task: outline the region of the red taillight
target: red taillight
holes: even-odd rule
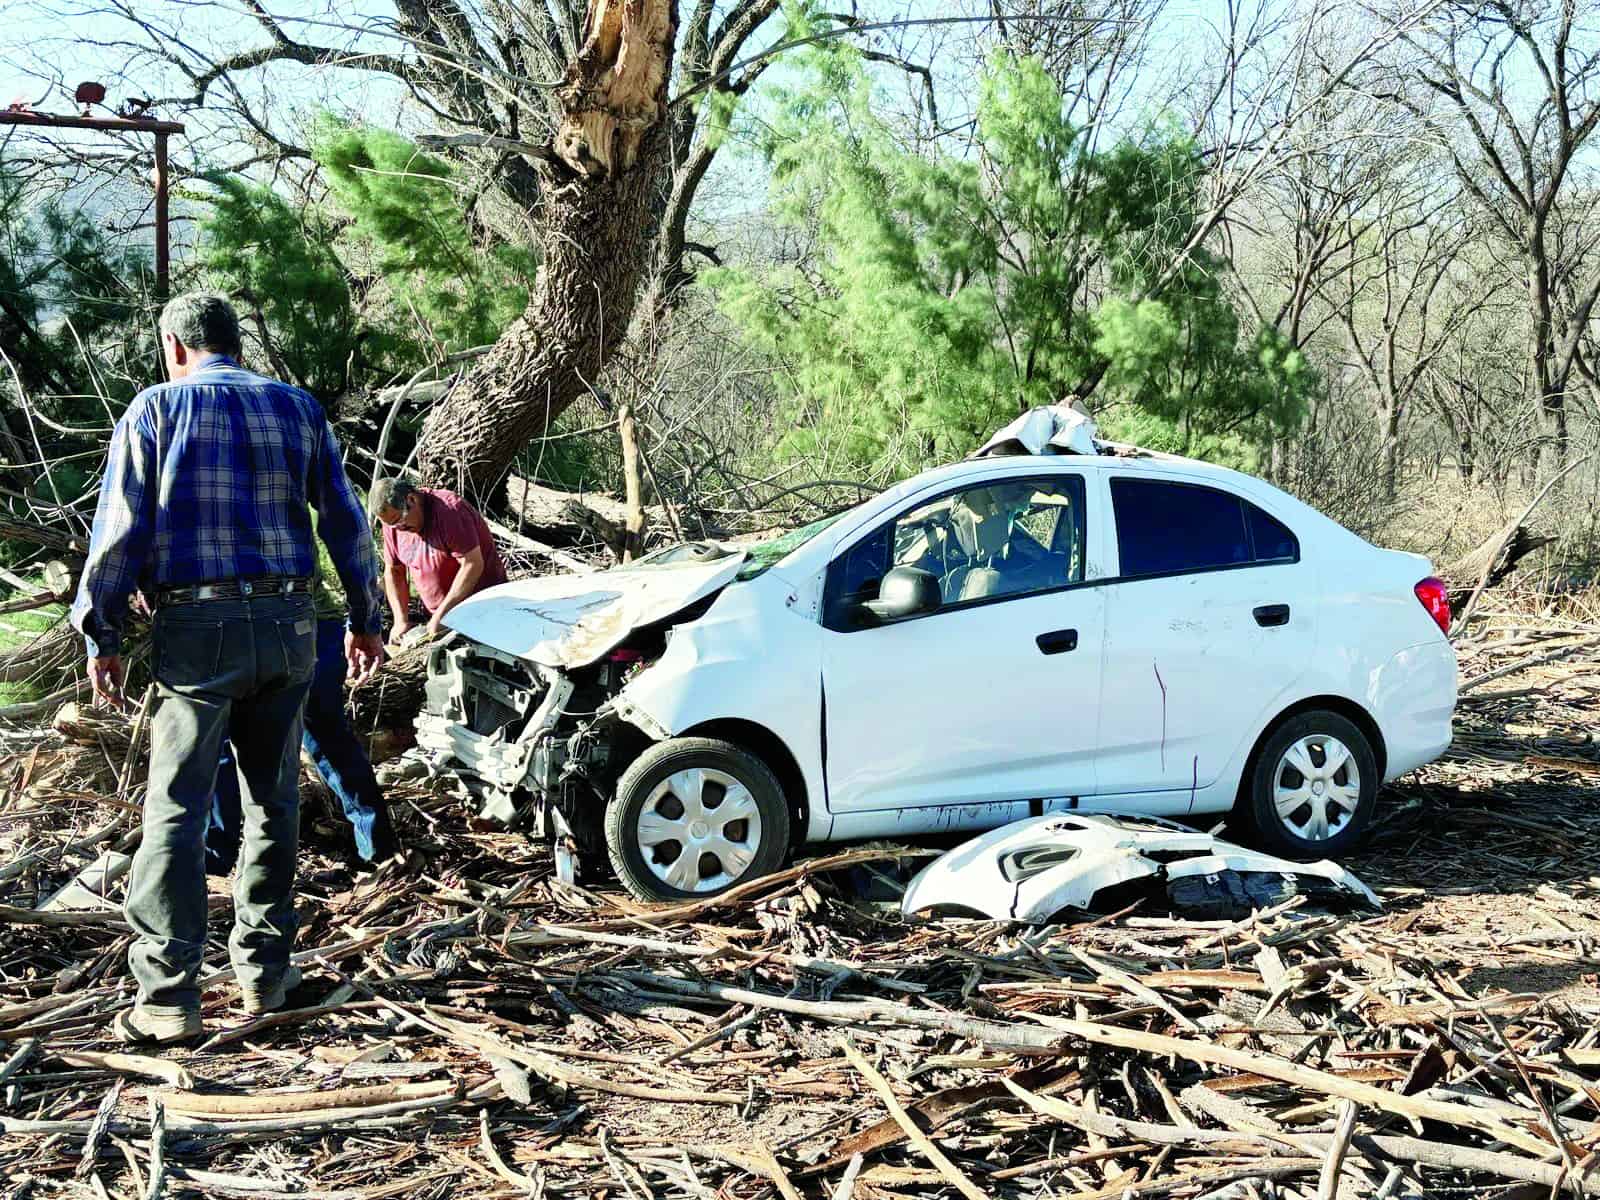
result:
[[[1442,632],[1448,635],[1452,618],[1447,587],[1443,581],[1435,577],[1428,577],[1415,584],[1414,591],[1419,601],[1434,620]]]

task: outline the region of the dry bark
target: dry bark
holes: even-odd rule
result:
[[[662,132],[676,28],[675,0],[590,0],[583,42],[555,96],[561,114],[547,152],[537,159],[541,205],[541,264],[527,309],[427,419],[417,454],[423,478],[481,498],[529,440],[543,433],[568,405],[591,389],[604,365],[622,344],[650,257],[658,216],[655,209],[669,150]]]

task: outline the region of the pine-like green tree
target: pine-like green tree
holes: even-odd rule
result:
[[[201,228],[200,263],[211,283],[238,299],[277,372],[325,400],[383,381],[448,353],[490,342],[525,306],[536,263],[527,250],[475,234],[469,225],[460,189],[451,167],[395,133],[328,119],[318,124],[313,150],[330,194],[321,204],[296,204],[272,187],[232,177],[213,177]]]
[[[1195,229],[1205,167],[1192,140],[1160,126],[1101,150],[1074,122],[1053,79],[1032,59],[997,56],[982,81],[975,152],[967,156],[912,151],[877,113],[871,85],[854,51],[833,46],[812,52],[803,84],[775,92],[766,142],[778,220],[814,230],[815,263],[707,273],[726,312],[753,338],[783,359],[798,418],[786,449],[904,471],[967,452],[994,428],[1029,407],[1082,393],[1109,433],[1129,432],[1166,448],[1218,452],[1220,437],[1292,422],[1316,381],[1302,360],[1271,330],[1248,334],[1223,289],[1224,263],[1202,250],[1190,252],[1175,280],[1164,277]]]
[[[422,152],[408,140],[390,131],[347,124],[328,117],[319,126],[313,150],[338,207],[354,220],[353,238],[366,243],[372,273],[393,307],[411,316],[417,333],[447,352],[491,342],[525,307],[537,263],[529,249],[480,235],[469,229],[463,187],[446,161]]]
[[[271,187],[232,176],[213,176],[209,209],[203,221],[199,264],[232,297],[255,328],[275,373],[326,401],[342,393],[348,385],[347,373],[364,332],[354,304],[346,270],[336,252],[334,224],[316,207],[296,208]]]

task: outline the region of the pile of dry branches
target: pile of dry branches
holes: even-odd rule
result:
[[[109,1041],[110,1016],[132,1001],[113,852],[131,846],[142,772],[139,730],[84,714],[12,747],[0,776],[0,995],[0,1168],[16,1194],[398,1197],[605,1194],[633,1200],[967,1196],[1526,1196],[1600,1192],[1599,821],[1590,686],[1600,686],[1600,624],[1569,600],[1557,608],[1486,612],[1463,653],[1462,735],[1449,760],[1385,794],[1375,839],[1353,866],[1389,903],[1376,918],[1319,915],[1296,900],[1238,923],[1181,922],[1147,905],[1086,925],[1025,929],[985,921],[903,922],[896,886],[928,851],[879,845],[829,854],[711,900],[654,908],[554,881],[546,851],[516,835],[476,831],[451,800],[418,790],[394,792],[396,816],[425,861],[417,874],[358,880],[316,848],[302,865],[300,962],[310,982],[303,1008],[251,1020],[242,1014],[224,950],[229,901],[217,885],[205,987],[207,1039],[197,1047],[131,1055]],[[60,886],[98,861],[81,882],[89,908],[41,907]]]

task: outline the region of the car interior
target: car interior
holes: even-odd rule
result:
[[[892,525],[892,553],[889,527],[859,543],[834,566],[841,577],[833,591],[843,603],[859,604],[875,597],[883,574],[893,567],[914,567],[929,572],[938,583],[941,606],[1050,589],[1083,579],[1083,514],[1071,490],[1059,490],[1040,480],[995,483],[945,496],[904,515]]]

